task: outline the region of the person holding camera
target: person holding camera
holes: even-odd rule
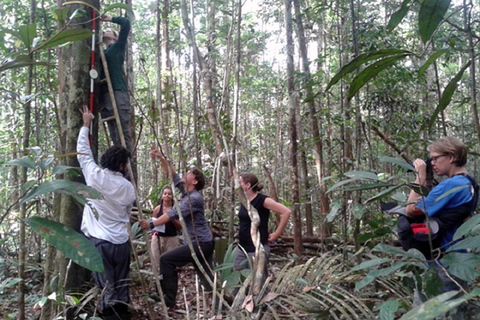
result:
[[[434,187],[425,198],[414,190],[410,192],[406,209],[407,214],[413,217],[427,215],[435,220],[439,226],[438,236],[441,251],[448,249],[453,243],[453,237],[456,231],[465,220],[469,218],[476,208],[478,195],[478,186],[473,177],[469,175],[465,167],[467,160],[467,149],[463,142],[454,137],[445,137],[435,141],[428,147],[433,172],[438,176],[446,176],[447,178]],[[464,285],[463,281],[445,273],[445,269],[442,265],[438,270],[444,286],[444,292],[460,289],[459,285]],[[415,182],[419,185],[426,186],[427,167],[425,161],[421,159],[416,159],[413,164],[417,172],[417,177]]]

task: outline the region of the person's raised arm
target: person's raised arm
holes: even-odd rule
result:
[[[407,202],[406,213],[411,216],[419,216],[425,214],[421,210],[417,208],[417,204],[421,199],[421,195],[412,189],[409,195]],[[426,186],[426,164],[424,160],[420,159],[416,159],[413,164],[417,173],[415,183],[422,186]]]
[[[172,177],[176,173],[172,165],[171,164],[158,149],[154,148],[150,151],[150,154],[152,158],[156,158],[160,160],[162,166],[165,171],[172,174]]]
[[[269,235],[268,240],[270,242],[276,241],[283,233],[284,229],[285,229],[291,214],[291,210],[283,204],[277,202],[270,198],[266,198],[264,203],[264,207],[274,212],[275,214],[280,215],[280,221],[275,232]]]
[[[83,125],[80,131],[77,141],[77,154],[78,152],[77,158],[82,169],[86,167],[88,163],[93,161],[93,157],[92,152],[90,148],[89,141],[89,137],[88,135],[90,126],[94,118],[94,116],[89,110],[87,106],[83,106],[79,111],[81,112],[83,121]]]

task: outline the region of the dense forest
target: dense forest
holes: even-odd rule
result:
[[[429,262],[418,250],[403,251],[396,235],[397,216],[382,212],[380,202],[394,202],[405,206],[411,188],[426,196],[417,183],[413,160],[430,157],[426,147],[438,138],[451,135],[463,141],[469,150],[467,169],[472,176],[479,177],[480,120],[478,114],[480,66],[480,2],[476,0],[411,0],[379,1],[341,0],[191,1],[147,0],[118,3],[111,1],[0,0],[1,65],[0,170],[0,318],[7,319],[97,319],[91,271],[102,270],[102,260],[79,231],[86,198],[96,198],[98,191],[85,186],[75,153],[82,117],[79,108],[90,103],[92,69],[100,70],[102,47],[97,43],[105,29],[118,27],[98,19],[103,14],[128,17],[132,22],[124,68],[132,110],[130,130],[134,147],[134,168],[137,199],[131,225],[131,238],[135,251],[131,268],[136,307],[134,319],[194,318],[283,319],[456,319],[450,311],[460,306],[468,319],[480,319],[480,292],[478,288],[480,235],[480,215],[467,220],[454,235],[459,242]],[[202,169],[208,180],[203,192],[208,220],[216,238],[215,267],[218,285],[209,301],[196,286],[191,272],[184,270],[193,309],[189,309],[185,292],[185,313],[174,314],[148,297],[156,282],[143,269],[149,269],[148,236],[135,221],[150,216],[164,185],[171,184],[170,176],[150,156],[151,144],[158,145],[180,174],[194,166]],[[231,250],[235,241],[240,200],[238,173],[253,172],[265,186],[263,192],[293,211],[282,238],[272,246],[271,277],[258,293],[239,272],[232,272]],[[94,157],[101,155],[111,142],[102,123],[96,120],[91,134]],[[467,285],[460,291],[442,293],[437,265]],[[239,285],[242,289],[232,302],[222,298]],[[98,98],[98,84],[94,84],[94,106]],[[271,228],[275,228],[275,218],[270,219]]]

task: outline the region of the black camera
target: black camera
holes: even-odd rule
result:
[[[423,160],[426,164],[426,181],[425,186],[430,190],[435,186],[439,183],[434,179],[434,174],[432,164],[432,160],[431,158],[427,158]],[[411,167],[414,167],[413,162],[409,164],[413,166]]]
[[[426,164],[426,183],[427,187],[432,188],[439,183],[434,179],[434,175],[431,158],[427,158],[424,160]]]

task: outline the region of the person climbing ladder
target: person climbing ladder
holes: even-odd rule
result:
[[[102,15],[100,21],[118,23],[121,27],[119,35],[115,30],[107,29],[103,32],[102,41],[106,47],[105,56],[108,67],[108,71],[113,89],[121,124],[127,150],[133,153],[131,140],[130,129],[131,108],[127,84],[124,76],[123,67],[124,62],[128,36],[130,31],[130,19],[122,17],[110,17],[106,15]],[[113,107],[108,88],[107,83],[101,83],[99,101],[99,110],[103,119],[109,118],[114,115]],[[115,121],[108,121],[109,132],[114,145],[122,145]],[[105,71],[102,66],[100,76],[100,80],[106,79]]]

